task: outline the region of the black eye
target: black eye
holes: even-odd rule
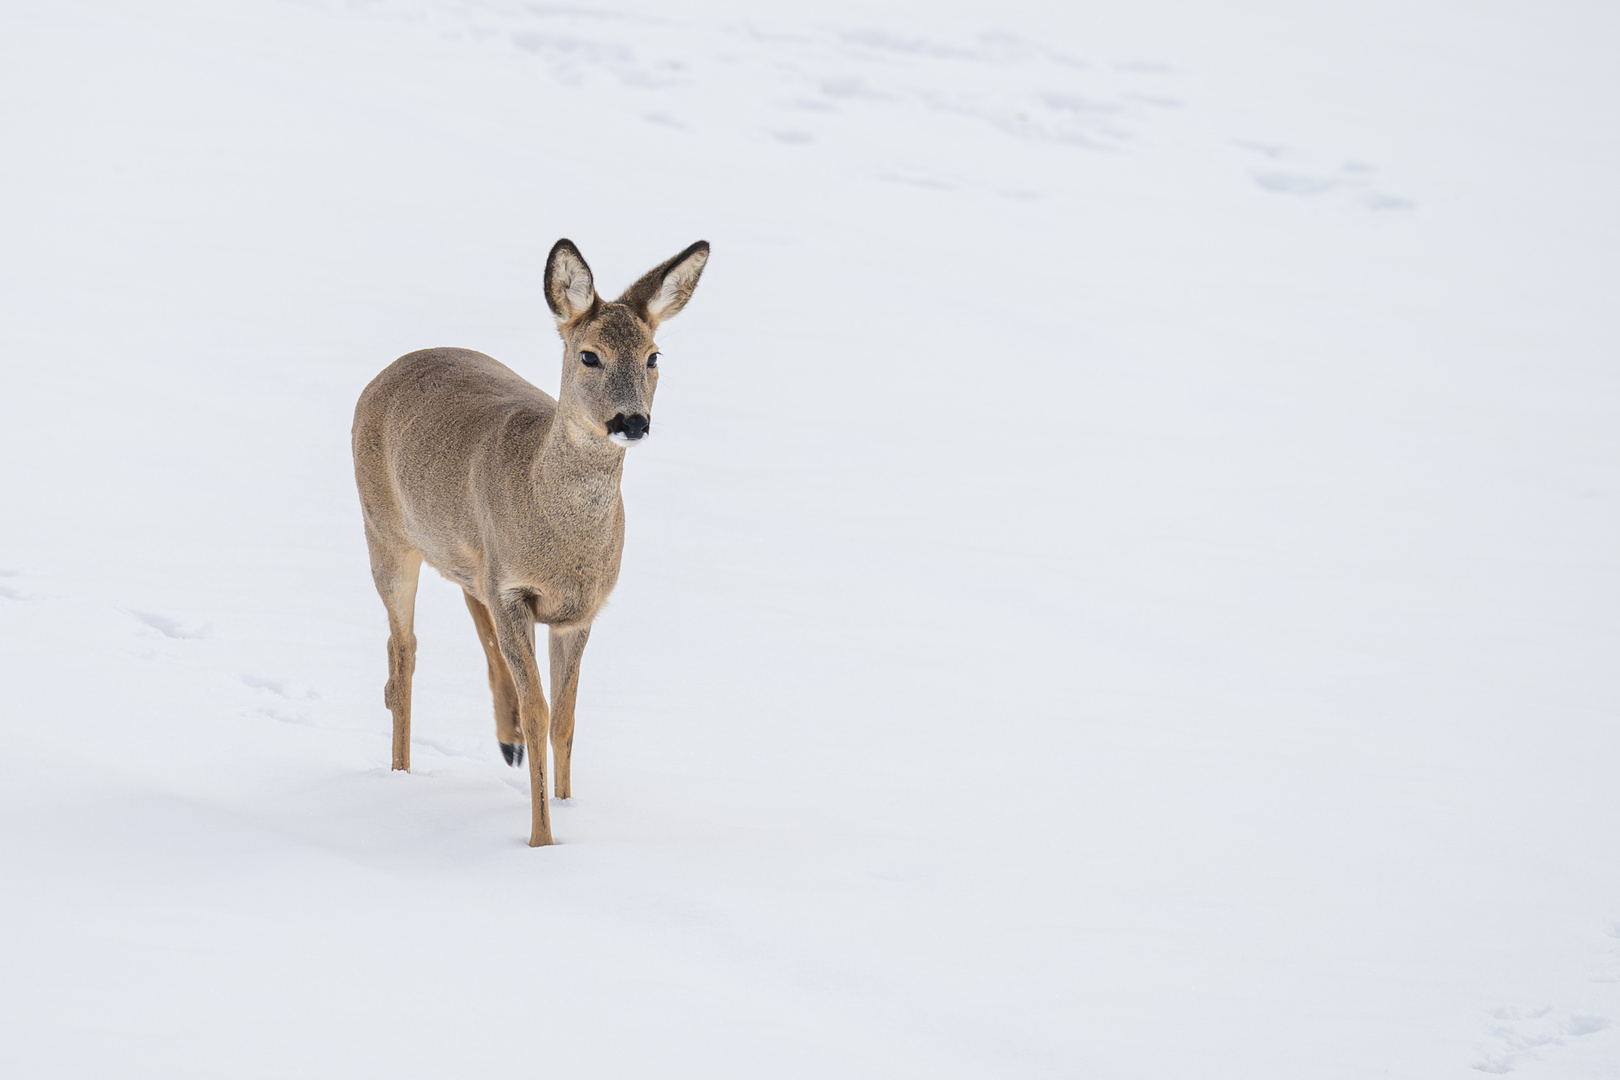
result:
[[[660,353],[655,352],[647,358],[647,368],[656,368]]]
[[[581,356],[582,363],[588,367],[600,367],[601,363],[600,358],[594,352],[588,351],[582,351]]]

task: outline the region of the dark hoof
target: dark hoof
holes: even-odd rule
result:
[[[515,767],[524,764],[525,744],[521,743],[514,744],[500,743],[501,752],[507,764]]]

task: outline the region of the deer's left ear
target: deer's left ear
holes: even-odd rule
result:
[[[621,296],[618,302],[628,306],[653,327],[676,314],[685,306],[697,284],[709,255],[710,245],[705,241],[698,241],[677,255],[646,273]]]

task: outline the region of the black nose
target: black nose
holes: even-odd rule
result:
[[[650,418],[640,414],[627,415],[620,412],[607,422],[606,427],[610,435],[619,434],[630,440],[638,440],[646,435],[650,430]]]

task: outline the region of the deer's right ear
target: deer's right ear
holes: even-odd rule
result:
[[[598,304],[591,271],[575,245],[569,239],[559,239],[550,251],[545,268],[545,292],[548,306],[560,323],[568,323],[591,311]]]

